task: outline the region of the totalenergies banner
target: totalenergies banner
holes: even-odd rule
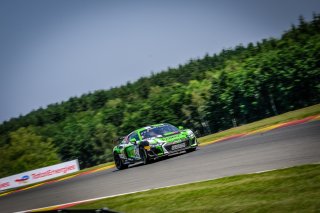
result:
[[[61,176],[72,173],[78,171],[79,171],[79,167],[78,160],[74,160],[70,161],[42,168],[30,171],[25,172],[7,177],[0,179],[0,191],[12,188],[14,188],[31,184],[43,181]]]

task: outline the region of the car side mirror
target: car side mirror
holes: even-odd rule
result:
[[[183,130],[185,128],[182,126],[177,127],[180,129],[178,130]]]
[[[136,144],[136,140],[137,139],[133,138],[129,140],[131,141],[130,142],[134,144]]]

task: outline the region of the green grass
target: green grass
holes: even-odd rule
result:
[[[320,212],[320,164],[307,165],[300,166],[257,174],[240,175],[213,180],[159,189],[109,198],[88,203],[80,204],[70,209],[87,209],[108,207],[110,209],[126,213],[135,212],[152,212],[156,213],[177,212]]]
[[[310,116],[320,114],[320,104],[317,104],[312,106],[293,111],[289,112],[276,116],[268,118],[255,122],[237,127],[233,128],[213,134],[202,137],[198,139],[199,143],[203,143],[212,141],[229,136],[244,133],[246,133],[262,128],[277,124],[290,121],[304,118]]]

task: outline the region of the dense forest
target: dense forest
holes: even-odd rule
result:
[[[250,43],[245,46],[239,45],[231,49],[224,49],[218,54],[211,55],[207,54],[199,59],[192,59],[183,65],[141,78],[135,82],[107,90],[100,90],[77,97],[72,97],[67,101],[49,105],[45,109],[41,108],[33,111],[26,115],[6,121],[0,125],[0,157],[3,165],[0,169],[0,176],[6,176],[12,174],[62,161],[78,158],[82,168],[92,166],[112,160],[113,139],[119,136],[125,135],[139,127],[155,123],[166,122],[193,129],[200,136],[216,132],[296,109],[320,103],[320,15],[314,14],[312,21],[307,22],[300,16],[298,26],[292,25],[290,30],[284,32],[281,38],[268,38],[256,43]]]

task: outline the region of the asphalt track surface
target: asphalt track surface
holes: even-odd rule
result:
[[[281,128],[258,134],[216,143],[199,148],[197,151],[191,153],[179,155],[147,165],[134,165],[125,170],[119,171],[114,168],[107,170],[77,177],[60,182],[44,185],[24,191],[14,193],[0,197],[0,212],[12,212],[44,207],[93,198],[161,187],[228,176],[262,171],[283,168],[297,165],[320,162],[320,121],[313,121],[308,123]]]

